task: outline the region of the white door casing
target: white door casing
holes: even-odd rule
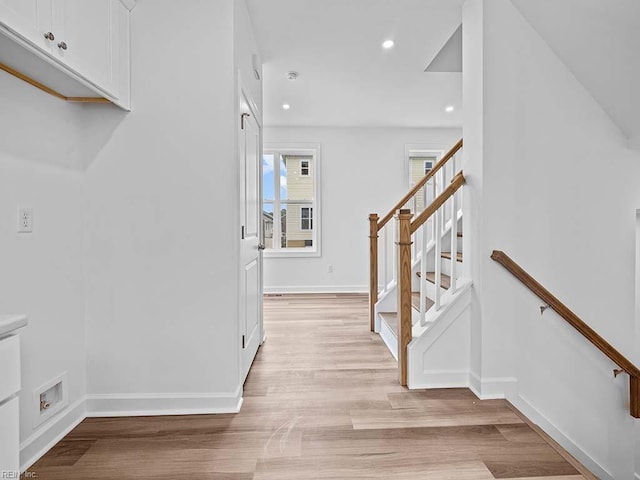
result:
[[[260,225],[262,204],[260,173],[261,161],[261,128],[258,122],[255,110],[250,107],[251,103],[241,88],[240,108],[241,124],[239,143],[240,183],[241,246],[240,251],[241,266],[240,279],[240,305],[239,312],[241,343],[241,381],[245,380],[254,359],[263,336],[262,327],[262,262]]]

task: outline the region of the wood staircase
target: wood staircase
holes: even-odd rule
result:
[[[446,380],[442,374],[435,383],[432,366],[442,373],[452,364],[458,365],[457,372],[465,369],[459,362],[469,355],[459,347],[470,343],[465,328],[451,328],[454,323],[467,314],[470,282],[460,274],[463,270],[461,188],[464,183],[462,172],[457,169],[456,158],[463,147],[461,139],[396,205],[392,211],[380,220],[377,214],[370,214],[371,265],[370,294],[370,317],[372,331],[378,332],[398,362],[400,383],[411,388],[423,388],[427,386],[467,386],[458,381]],[[448,352],[457,351],[456,358],[448,358],[437,352],[443,348]],[[394,216],[396,229],[384,228]]]

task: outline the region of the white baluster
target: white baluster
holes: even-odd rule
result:
[[[457,222],[457,217],[458,203],[457,198],[455,193],[451,200],[452,208],[452,212],[451,237],[451,281],[449,293],[454,294],[456,290],[457,266],[457,233],[458,229]]]
[[[427,261],[428,229],[426,223],[421,227],[422,243],[421,255],[420,274],[420,326],[426,326],[426,285]]]
[[[441,294],[440,290],[441,286],[441,276],[442,232],[442,227],[443,207],[440,207],[435,214],[435,220],[436,230],[434,254],[435,256],[435,286],[434,307],[436,311],[440,309],[440,298]]]

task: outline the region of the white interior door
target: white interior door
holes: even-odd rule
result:
[[[241,359],[242,376],[244,381],[248,373],[262,339],[262,263],[260,225],[262,207],[260,174],[261,142],[260,127],[253,112],[247,108],[248,101],[241,101],[240,162],[241,188],[241,258],[240,327],[242,348]]]

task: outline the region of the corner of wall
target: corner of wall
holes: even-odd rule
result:
[[[86,418],[86,401],[84,395],[69,406],[62,412],[49,420],[24,441],[20,445],[20,471],[24,472],[30,467]]]

